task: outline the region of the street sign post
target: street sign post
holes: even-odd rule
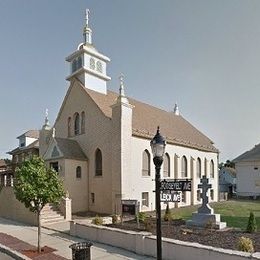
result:
[[[161,192],[160,196],[162,197],[160,198],[161,202],[180,202],[181,200],[181,194],[180,192],[170,191],[165,191],[167,192],[163,191],[165,192]]]
[[[180,191],[191,191],[191,180],[187,179],[185,180],[163,180],[161,181],[161,185],[160,189],[163,191],[167,190]]]
[[[181,192],[187,191],[191,191],[191,180],[189,179],[175,180],[177,179],[172,180],[172,179],[165,179],[161,181],[160,186],[160,201],[163,202],[181,202]]]

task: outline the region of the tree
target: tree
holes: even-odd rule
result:
[[[252,233],[257,231],[257,226],[255,217],[253,212],[250,212],[250,216],[249,216],[247,228],[247,232]]]
[[[37,213],[38,225],[38,252],[41,253],[41,211],[47,203],[54,203],[58,202],[64,194],[64,191],[62,183],[55,170],[49,169],[45,166],[44,161],[39,157],[35,156],[28,160],[24,161],[21,166],[17,169],[15,177],[14,188],[14,192],[17,199],[24,204],[26,208],[33,212]]]

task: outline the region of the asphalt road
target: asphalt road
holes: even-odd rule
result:
[[[13,260],[15,259],[1,252],[0,253],[0,259],[3,260]]]

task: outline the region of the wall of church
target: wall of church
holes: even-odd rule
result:
[[[153,192],[155,189],[155,168],[152,159],[152,155],[150,145],[150,140],[136,137],[132,137],[132,150],[131,155],[133,163],[131,164],[131,168],[126,175],[124,189],[122,192],[127,197],[140,201],[141,209],[143,211],[155,209],[155,193]],[[202,170],[201,175],[206,175],[209,179],[209,183],[212,184],[212,188],[213,192],[211,201],[218,201],[218,157],[217,153],[213,153],[200,151],[190,148],[167,144],[166,147],[166,153],[168,153],[170,158],[170,179],[177,178],[181,178],[181,159],[184,155],[187,159],[187,168],[188,178],[192,178],[192,192],[186,192],[186,203],[180,202],[177,206],[183,206],[202,203],[197,200],[197,187],[200,181],[200,177],[197,177],[196,168],[196,161],[198,157],[201,159]],[[151,172],[150,176],[142,176],[142,153],[146,148],[150,154],[150,166]],[[148,192],[149,196],[149,207],[142,206],[142,192]],[[210,162],[212,159],[214,163],[214,178],[210,177]],[[174,203],[170,203],[170,207],[174,207]],[[163,173],[163,166],[162,164],[161,177]],[[173,172],[177,168],[177,174]],[[131,185],[127,185],[127,183],[131,183]],[[209,196],[210,198],[210,191]]]
[[[75,112],[81,113],[83,110],[85,113],[85,133],[70,137],[78,142],[88,159],[89,165],[88,164],[89,180],[88,190],[89,195],[94,194],[94,203],[90,199],[88,206],[89,210],[104,213],[112,213],[112,201],[111,192],[112,188],[111,177],[112,172],[111,167],[112,162],[111,158],[111,141],[110,143],[112,127],[111,119],[105,117],[98,107],[85,91],[82,86],[75,82],[73,87],[72,87],[63,107],[59,117],[55,124],[57,138],[58,137],[68,138],[68,130],[67,123],[70,116],[72,119]],[[102,153],[102,165],[103,167],[102,176],[95,176],[95,154],[98,147]],[[72,200],[72,206],[74,203]],[[72,130],[73,128],[73,122],[72,125]]]
[[[88,185],[88,179],[89,177],[88,172],[87,161],[72,160],[66,159],[65,158],[64,168],[65,166],[64,185],[65,190],[69,192],[69,196],[72,200],[72,213],[80,212],[84,211],[88,211],[88,204],[89,200],[88,193],[89,188]],[[76,172],[77,167],[81,167],[81,178],[77,177]]]

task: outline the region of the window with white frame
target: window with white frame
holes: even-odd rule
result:
[[[163,177],[170,177],[170,158],[167,152],[164,156],[163,167]]]
[[[184,178],[188,177],[188,173],[187,170],[188,170],[187,163],[187,159],[184,155],[182,158],[181,165],[181,177]]]
[[[210,191],[210,199],[213,200],[214,200],[214,190],[212,188]]]
[[[150,152],[149,154],[148,150],[144,150],[143,152],[142,159],[142,176],[150,176]]]
[[[150,207],[149,206],[149,193],[147,192],[142,192],[142,206]]]
[[[202,177],[201,174],[201,160],[198,156],[196,165],[197,173],[197,178],[201,178]]]
[[[201,192],[199,188],[197,191],[197,201],[200,201],[201,199]]]
[[[214,178],[214,163],[212,159],[210,162],[210,177],[213,178]]]

